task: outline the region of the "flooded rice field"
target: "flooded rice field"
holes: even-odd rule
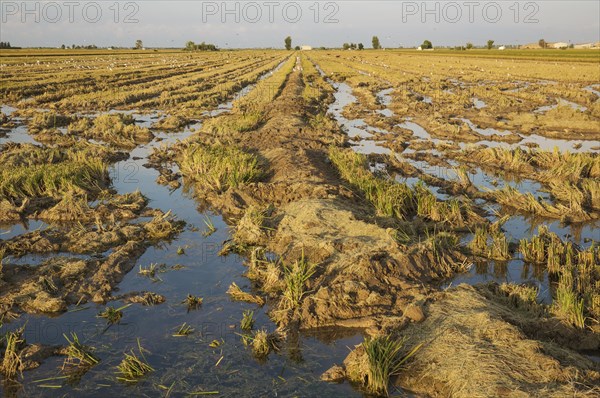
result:
[[[109,173],[113,188],[118,195],[138,191],[147,198],[152,208],[167,212],[186,222],[186,228],[174,238],[148,249],[136,262],[136,266],[119,284],[116,296],[126,296],[136,292],[152,292],[163,297],[166,302],[153,306],[133,305],[126,300],[114,299],[109,306],[123,309],[123,319],[116,324],[109,324],[98,315],[106,306],[95,304],[71,305],[59,318],[25,314],[6,328],[14,331],[25,325],[24,340],[46,348],[60,347],[73,332],[82,343],[95,346],[94,355],[102,358],[102,362],[89,371],[64,375],[64,356],[50,357],[40,366],[28,372],[28,385],[4,383],[5,395],[46,396],[49,392],[66,390],[75,395],[100,396],[130,394],[140,395],[171,394],[238,396],[292,395],[299,391],[314,391],[313,397],[324,393],[360,396],[349,385],[327,388],[320,380],[320,375],[335,363],[343,360],[352,346],[360,343],[362,336],[361,330],[324,329],[299,333],[279,347],[278,352],[267,360],[254,357],[243,342],[243,336],[249,334],[238,327],[243,311],[252,311],[255,319],[254,329],[275,331],[276,327],[262,307],[233,301],[226,291],[232,282],[252,291],[252,285],[244,276],[244,258],[234,254],[225,257],[220,254],[223,243],[231,238],[230,228],[220,215],[201,209],[186,185],[173,189],[157,183],[159,172],[148,165],[149,157],[155,148],[168,146],[186,139],[203,125],[197,121],[178,133],[154,131],[155,138],[149,143],[137,146],[129,152],[129,157],[110,166]],[[143,343],[149,365],[162,374],[135,385],[115,382],[111,376],[126,350],[136,346],[139,342]],[[22,223],[0,225],[2,239],[6,240],[48,227],[52,224],[33,219]],[[24,123],[8,131],[0,143],[39,144]],[[108,114],[127,114],[133,117],[137,126],[150,128],[160,113],[138,114],[132,111],[110,110]],[[57,255],[33,254],[6,260],[17,266],[35,266]],[[185,305],[185,298],[192,293],[203,298],[202,307],[191,310]],[[232,110],[233,101],[229,101],[208,112],[204,116],[214,117]],[[136,271],[157,265],[157,273],[150,278]],[[235,100],[242,99],[255,85],[248,85],[234,95]],[[189,335],[176,335],[183,324],[191,328]],[[9,116],[16,109],[4,105],[1,112]],[[71,258],[85,258],[89,256],[66,253],[57,254]],[[251,386],[247,383],[240,385],[241,379],[262,381]],[[261,76],[259,82],[282,67],[282,62],[274,70]],[[214,230],[208,237],[204,232],[209,223]]]
[[[468,270],[443,284],[444,288],[462,283],[475,284],[487,282],[527,284],[537,286],[540,301],[548,304],[552,302],[552,288],[547,273],[539,267],[531,266],[518,257],[509,260],[473,263]],[[385,141],[373,141],[373,133],[391,134],[390,132],[369,125],[362,119],[347,119],[342,112],[345,107],[358,101],[352,94],[352,89],[348,84],[331,82],[337,90],[334,94],[335,100],[329,107],[329,111],[349,137],[359,139],[350,143],[354,151],[366,155],[389,155],[393,152],[384,145]],[[506,221],[504,225],[509,240],[515,242],[525,239],[530,239],[537,234],[539,226],[544,225],[552,232],[583,247],[588,247],[597,243],[600,238],[599,221],[595,220],[588,223],[566,225],[560,221],[542,220],[515,214]],[[594,140],[581,141],[554,139],[534,135],[522,136],[520,142],[514,144],[483,140],[467,144],[459,140],[455,141],[461,149],[478,146],[508,149],[520,147],[526,148],[532,144],[541,150],[581,153],[599,151],[598,142]],[[486,172],[483,168],[473,167],[468,169],[468,177],[472,184],[480,189],[492,190],[499,186],[509,186],[524,194],[528,194],[550,201],[550,195],[538,181],[508,174]],[[422,173],[442,179],[460,181],[459,170],[461,163],[455,160],[449,160],[446,166],[403,157],[402,153],[419,153],[407,148],[404,152],[392,155],[401,161],[405,161],[416,168]],[[453,142],[434,138],[422,127],[408,118],[395,126],[410,130],[413,140],[430,142],[436,145]],[[385,117],[391,117],[395,114],[389,107],[392,102],[390,94],[394,89],[384,89],[375,94],[383,108],[376,111]],[[509,131],[500,131],[492,128],[482,129],[469,120],[462,119],[473,130],[484,136],[496,135],[503,136],[514,134]],[[483,201],[479,204],[486,206],[491,214],[488,218],[493,222],[501,212],[501,208],[496,204]],[[418,178],[397,175],[395,180],[412,186],[424,182]],[[438,187],[428,186],[440,200],[447,200],[450,196],[438,192]],[[433,149],[425,149],[424,152],[443,157],[443,153]],[[485,107],[482,101],[478,100],[473,102],[477,110]],[[576,109],[583,111],[588,109],[569,102]],[[465,235],[465,242],[472,240],[472,235]],[[548,106],[547,111],[557,106]],[[534,112],[542,112],[539,108]]]
[[[538,397],[542,383],[553,396],[593,396],[598,392],[600,333],[600,144],[600,102],[592,63],[547,66],[524,59],[527,74],[508,80],[504,69],[515,67],[507,60],[448,57],[446,64],[432,64],[428,56],[330,51],[299,53],[256,50],[211,54],[204,59],[161,54],[138,60],[140,69],[107,80],[123,87],[118,96],[104,84],[107,65],[118,65],[111,55],[73,61],[90,67],[87,86],[74,81],[63,84],[45,69],[60,68],[64,60],[51,60],[44,69],[28,71],[27,82],[43,75],[48,88],[42,91],[32,81],[3,89],[0,140],[0,369],[4,396],[496,396],[508,390]],[[15,59],[2,73],[16,73],[23,60]],[[424,63],[432,70],[422,77]]]

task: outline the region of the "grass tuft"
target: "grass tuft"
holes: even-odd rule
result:
[[[125,353],[125,356],[121,363],[117,366],[119,377],[118,375],[117,380],[128,382],[135,382],[148,373],[154,371],[154,370],[148,363],[144,355],[144,350],[141,346],[139,339],[138,340],[139,357],[132,348],[129,353]]]
[[[584,299],[579,297],[573,286],[573,274],[568,270],[563,270],[560,276],[556,293],[556,297],[554,301],[554,307],[557,314],[573,325],[578,328],[585,328]]]
[[[272,350],[277,351],[279,350],[278,344],[279,338],[276,334],[269,334],[266,330],[255,331],[251,339],[252,340],[251,344],[254,355],[258,358],[263,358],[267,357]]]
[[[406,184],[376,175],[369,170],[367,157],[356,152],[335,147],[329,147],[329,157],[343,178],[363,193],[365,197],[375,208],[379,215],[397,218],[401,220],[407,220],[416,215],[431,221],[444,223],[454,226],[461,227],[465,225],[467,219],[477,218],[469,202],[462,202],[457,199],[446,201],[439,201],[434,194],[421,183],[412,188]]]
[[[131,304],[126,305],[119,308],[110,307],[110,306],[106,307],[103,311],[98,314],[98,317],[106,319],[108,324],[110,325],[114,324],[119,323],[123,316],[122,310],[130,306]]]
[[[211,235],[216,232],[216,228],[212,220],[209,216],[206,215],[203,220],[203,221],[205,225],[205,229],[202,233],[203,237],[207,237]]]
[[[69,191],[81,194],[90,193],[98,193],[107,186],[108,180],[107,164],[97,159],[90,159],[83,162],[75,162],[67,161],[56,164],[33,165],[4,168],[0,169],[0,199],[21,200],[29,198],[46,197],[60,198]]]
[[[306,292],[306,283],[316,271],[316,265],[308,262],[302,252],[302,257],[291,265],[289,266],[284,265],[284,277],[285,287],[281,303],[282,309],[288,310],[297,308],[300,304]]]
[[[243,312],[243,316],[241,322],[240,321],[240,326],[242,330],[251,330],[253,327],[255,322],[254,317],[254,312],[250,310],[247,310]]]
[[[79,339],[76,333],[71,333],[71,339],[64,334],[63,335],[67,342],[66,353],[67,357],[63,364],[63,369],[68,366],[76,366],[91,367],[99,363],[99,359],[93,354],[91,348],[83,345],[79,341]]]
[[[376,209],[379,214],[390,217],[395,217],[403,220],[408,218],[416,209],[416,202],[413,191],[405,184],[396,183],[382,178],[378,178],[369,171],[368,166],[367,158],[363,155],[350,150],[346,150],[335,147],[330,147],[329,152],[329,157],[338,170],[341,176],[351,184],[363,192],[366,198]]]
[[[232,282],[227,292],[233,300],[240,301],[248,302],[257,304],[261,306],[265,303],[263,298],[251,294],[243,291],[239,287],[235,282]]]
[[[188,311],[191,310],[199,308],[202,304],[203,302],[203,298],[189,294],[188,294],[186,298],[182,303],[187,305]]]
[[[0,365],[0,372],[9,380],[14,380],[18,374],[22,374],[24,367],[20,352],[25,342],[23,337],[24,327],[22,327],[14,331],[8,332],[4,337],[6,346],[2,362]]]
[[[183,324],[179,326],[175,334],[172,335],[175,337],[180,337],[187,336],[193,333],[195,331],[194,330],[191,326],[184,322]]]
[[[155,241],[169,239],[177,233],[180,232],[185,224],[185,222],[181,220],[177,220],[175,216],[172,215],[170,210],[163,214],[158,214],[148,223],[144,224],[144,228],[146,231],[146,235],[147,239]]]
[[[368,360],[368,368],[366,385],[371,392],[385,396],[389,395],[388,388],[389,378],[399,373],[403,364],[419,350],[421,345],[414,347],[411,351],[404,355],[401,352],[405,345],[406,339],[394,339],[389,336],[383,337],[367,338],[363,344]]]

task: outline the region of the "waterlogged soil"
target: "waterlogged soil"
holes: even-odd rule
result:
[[[306,121],[312,116],[304,113],[300,93],[302,89],[302,74],[297,69],[289,77],[279,97],[267,109],[266,122],[251,132],[224,134],[210,126],[186,145],[208,145],[225,142],[258,155],[267,166],[267,176],[258,182],[221,193],[206,193],[201,186],[195,186],[195,194],[232,219],[241,219],[236,227],[235,242],[243,247],[262,247],[265,251],[273,253],[284,263],[290,264],[302,257],[317,266],[307,285],[308,291],[297,308],[288,309],[271,289],[281,275],[265,276],[260,268],[252,270],[259,288],[270,291],[273,302],[270,314],[282,327],[301,330],[335,326],[364,328],[369,335],[396,333],[410,324],[419,331],[418,324],[428,317],[427,303],[441,300],[439,305],[443,307],[445,301],[436,293],[440,281],[448,281],[448,270],[435,264],[440,260],[417,244],[407,251],[391,237],[390,229],[395,223],[377,217],[357,192],[348,190],[328,163],[327,146],[341,142],[347,137],[349,144],[359,151],[370,150],[366,145],[354,145],[357,138],[367,142],[373,135],[364,121],[351,118],[343,109],[354,100],[339,90],[344,84],[334,84],[337,89],[330,111],[344,132],[342,138],[337,127],[320,126],[317,132]],[[542,337],[517,331],[513,338],[526,344],[527,338],[551,340],[561,335],[561,341],[574,350],[598,349],[598,336],[566,326]],[[323,377],[328,380],[349,379],[361,385],[365,378],[364,354],[359,347],[346,359],[343,367],[333,367]],[[588,387],[598,376],[597,365],[575,353],[577,365],[589,370],[581,379]],[[435,381],[433,390],[421,381],[400,384],[404,387],[427,394],[437,395],[446,389]],[[262,228],[248,223],[247,210],[266,209]],[[563,367],[544,373],[543,378],[560,380]],[[542,287],[540,301],[548,301],[548,281],[541,280]],[[506,321],[496,319],[493,327],[510,328]],[[506,312],[515,311],[509,303],[497,303]],[[476,290],[468,290],[466,294],[473,300],[478,300]],[[491,295],[491,303],[502,302],[502,295]],[[540,357],[540,361],[556,361],[549,353]],[[516,374],[498,375],[500,386],[504,377],[512,380]],[[534,353],[513,351],[508,355],[525,356]],[[414,378],[418,380],[425,372],[415,369]],[[482,355],[483,347],[478,347],[472,355]],[[570,391],[560,383],[555,391]],[[435,350],[433,362],[437,361],[442,352]],[[513,281],[529,280],[529,275],[523,275]],[[514,228],[521,237],[534,231],[522,232]],[[453,261],[460,261],[460,254],[454,253]],[[448,297],[463,294],[453,290]],[[543,322],[545,317],[538,317],[534,322]],[[517,384],[520,389],[527,390],[526,386]],[[380,129],[375,133],[384,134],[388,133]],[[461,322],[453,317],[451,322]]]
[[[534,134],[520,137],[515,143],[482,140],[467,144],[458,137],[452,140],[435,138],[424,128],[409,117],[397,124],[394,113],[389,108],[393,100],[390,94],[392,89],[381,90],[375,94],[383,108],[376,111],[392,120],[391,128],[399,127],[412,134],[407,137],[369,125],[364,119],[348,119],[342,109],[358,102],[349,84],[330,82],[336,87],[335,100],[329,107],[329,112],[351,138],[358,137],[358,141],[350,141],[354,151],[379,159],[381,154],[393,156],[415,168],[417,177],[408,177],[402,174],[395,174],[396,181],[413,186],[418,183],[426,186],[442,201],[452,197],[427,177],[433,176],[438,181],[460,181],[456,170],[463,164],[453,159],[447,158],[445,153],[434,148],[445,147],[466,150],[477,146],[510,149],[518,147],[526,149],[532,145],[541,150],[558,150],[562,152],[587,152],[596,153],[600,150],[596,141],[586,140],[582,141],[542,137]],[[539,288],[539,301],[550,304],[552,300],[552,289],[547,273],[525,263],[519,257],[508,261],[489,261],[473,264],[466,273],[461,273],[441,286],[446,288],[464,283],[473,284],[493,282],[498,283],[527,283]],[[588,247],[599,240],[597,219],[584,223],[566,224],[560,221],[536,218],[516,214],[509,218],[504,227],[509,241],[517,242],[521,239],[528,239],[537,234],[539,226],[545,226],[562,238],[573,242],[582,247]],[[495,173],[470,165],[468,175],[473,185],[482,191],[493,190],[506,186],[512,187],[523,193],[530,193],[536,197],[550,201],[550,196],[539,182],[516,175]],[[513,133],[490,128],[482,129],[463,117],[464,122],[474,131],[484,136],[505,136]],[[475,200],[489,210],[489,221],[497,220],[496,214],[506,211],[495,203],[484,200]],[[388,168],[389,164],[374,161],[372,167]],[[461,239],[467,244],[473,237],[468,234]],[[390,145],[399,139],[409,145]]]
[[[238,189],[231,189],[222,194],[206,194],[199,188],[196,193],[206,198],[214,208],[233,217],[242,215],[245,209],[251,207],[264,208],[270,205],[275,206],[275,211],[269,218],[266,230],[271,232],[245,237],[243,229],[239,235],[244,244],[264,246],[267,251],[277,253],[284,263],[294,262],[304,254],[307,260],[318,265],[316,276],[309,286],[311,291],[298,310],[278,314],[281,325],[298,324],[300,329],[335,326],[356,327],[374,327],[383,319],[394,313],[394,308],[402,308],[417,296],[426,294],[428,290],[421,287],[423,281],[430,281],[443,275],[442,271],[421,266],[420,262],[406,255],[396,243],[385,226],[376,225],[373,211],[364,206],[361,198],[347,188],[329,164],[327,153],[328,146],[345,139],[337,128],[312,128],[305,121],[310,115],[303,114],[303,105],[299,94],[303,88],[302,75],[297,71],[291,74],[281,94],[269,110],[267,123],[251,134],[227,132],[227,137],[209,129],[197,138],[205,143],[228,141],[260,155],[268,166],[268,177],[261,182]]]
[[[496,291],[498,284],[515,283],[538,287],[538,303],[551,305],[555,294],[555,284],[544,270],[516,258],[506,261],[485,261],[472,263],[467,271],[448,279],[440,287],[448,292],[417,303],[435,303],[420,308],[425,315],[406,329],[402,326],[383,326],[387,333],[402,330],[401,334],[415,344],[420,341],[426,348],[397,382],[405,388],[430,396],[472,396],[482,394],[489,396],[504,395],[510,390],[533,396],[541,394],[537,386],[518,383],[513,377],[530,373],[529,379],[555,380],[571,377],[558,368],[543,374],[537,369],[525,366],[517,371],[509,369],[522,360],[538,363],[570,363],[585,371],[594,386],[600,378],[596,356],[589,351],[598,352],[600,339],[597,334],[583,334],[579,337],[557,320],[546,320],[528,309],[522,313]],[[435,138],[423,127],[407,118],[400,124],[390,108],[390,88],[375,94],[383,108],[376,112],[389,119],[388,132],[370,124],[371,117],[359,118],[361,114],[351,87],[344,83],[333,83],[337,89],[334,102],[328,110],[350,137],[358,137],[358,142],[350,142],[354,151],[370,156],[372,170],[387,170],[396,163],[389,156],[405,165],[402,173],[396,174],[396,181],[413,186],[418,183],[427,187],[442,201],[450,198],[446,188],[455,186],[460,180],[457,170],[462,164],[445,156],[445,148],[465,150],[473,146],[507,148],[524,147],[575,152],[599,152],[596,140],[578,141],[521,134],[511,142],[501,137],[515,137],[510,131],[480,128],[467,119],[461,121],[482,137],[479,141],[467,143],[469,137],[460,135],[450,140]],[[507,237],[512,243],[536,235],[538,226],[544,226],[564,239],[574,242],[583,248],[598,243],[598,220],[570,225],[555,220],[533,219],[514,214],[502,225]],[[523,193],[530,193],[540,198],[551,199],[539,182],[508,174],[493,173],[470,164],[468,174],[472,184],[480,190],[492,190],[508,185]],[[364,376],[365,351],[359,346],[344,362],[343,367],[330,370],[334,374],[344,373],[351,380],[360,381]],[[491,223],[497,219],[499,214],[507,214],[505,209],[484,199],[475,199],[477,204],[487,209]],[[544,394],[570,395],[570,389],[559,385],[548,386]],[[583,352],[586,356],[570,357],[561,347],[568,347]],[[495,355],[502,355],[507,369],[495,371],[499,361]],[[397,127],[408,130],[413,137],[391,133]],[[339,110],[352,105],[356,119]],[[479,358],[485,352],[484,358],[465,366],[464,358]],[[473,235],[466,233],[461,239],[465,245],[472,240]],[[487,105],[475,98],[474,106],[480,110]],[[493,137],[504,141],[489,141],[484,137]],[[475,289],[466,287],[463,283],[479,286]],[[446,337],[440,338],[440,329],[445,330]],[[484,342],[493,335],[490,347]],[[514,344],[514,348],[507,350],[505,344]],[[477,331],[490,330],[489,336]],[[547,336],[539,330],[551,330]],[[592,395],[598,392],[592,389],[587,392]],[[540,347],[545,353],[540,356]]]
[[[55,316],[27,313],[28,308],[12,307],[17,317],[2,325],[2,332],[24,325],[27,344],[46,347],[30,360],[22,382],[3,384],[5,395],[27,396],[190,395],[212,394],[220,396],[360,396],[368,371],[362,336],[407,336],[410,347],[422,344],[422,350],[393,383],[392,393],[431,396],[505,396],[513,392],[535,396],[594,395],[600,376],[600,366],[578,352],[596,352],[600,347],[599,334],[578,330],[546,315],[537,305],[522,308],[495,284],[453,287],[462,282],[527,282],[540,286],[540,302],[549,302],[552,296],[547,275],[525,266],[519,259],[449,269],[424,244],[400,245],[392,232],[400,226],[398,221],[378,216],[362,194],[343,181],[327,156],[330,146],[345,146],[370,156],[373,170],[386,170],[391,166],[380,160],[392,151],[384,146],[397,133],[404,141],[396,155],[416,169],[416,176],[392,176],[414,186],[426,174],[438,179],[454,180],[453,164],[437,149],[405,149],[435,140],[422,126],[410,120],[400,120],[389,108],[390,90],[378,92],[377,124],[346,108],[358,101],[347,84],[331,82],[335,94],[327,110],[334,119],[315,126],[314,117],[301,95],[305,85],[302,69],[297,66],[289,75],[277,98],[264,109],[264,121],[250,132],[220,131],[216,126],[239,111],[227,103],[206,114],[207,119],[178,133],[155,131],[153,141],[134,147],[127,159],[114,163],[109,170],[115,196],[139,190],[148,199],[147,208],[186,222],[179,232],[141,246],[98,298],[93,295],[77,302],[65,299]],[[177,154],[183,147],[224,143],[256,155],[267,172],[260,181],[217,193],[180,174]],[[265,279],[260,264],[272,259],[288,266],[302,258],[316,267],[296,308],[282,305],[282,272]],[[82,374],[64,373],[60,346],[66,344],[63,335],[73,332],[94,349],[101,362]],[[255,330],[277,331],[282,338],[268,358],[257,359],[243,342],[239,321],[244,310],[254,310]],[[116,381],[116,368],[126,352],[140,345],[146,349],[144,356],[154,370],[135,384]],[[13,269],[23,268],[33,273],[57,255],[55,246],[45,250],[24,250],[23,256],[9,255],[4,261]],[[114,246],[98,248],[97,253],[73,254],[72,245],[60,250],[63,273],[75,262],[82,269],[119,253]],[[596,224],[565,225],[542,221],[562,237],[569,237],[584,246],[598,239]],[[47,224],[35,219],[2,227],[2,243],[47,233]],[[521,191],[542,194],[535,181],[512,181],[476,168],[472,177],[475,184],[494,186],[493,179],[512,184]],[[515,215],[503,226],[512,241],[531,236],[538,222]],[[267,298],[264,306],[233,301],[225,293],[233,281],[246,291]],[[107,306],[124,307],[121,322],[111,325],[96,315]],[[427,185],[440,200],[452,197],[448,188],[429,178]],[[174,157],[159,162],[151,151],[170,144]],[[189,293],[204,298],[201,306],[192,309],[183,303]],[[464,265],[471,264],[458,250],[442,260]],[[151,214],[137,213],[131,229],[152,221]],[[494,221],[493,204],[483,199],[476,204]],[[27,130],[11,131],[1,140],[26,139]],[[247,221],[257,208],[265,216],[260,226]],[[173,336],[184,322],[195,330],[188,336]],[[152,125],[155,115],[134,115],[140,125]],[[153,305],[142,304],[149,291],[162,298]],[[428,169],[439,154],[437,174]],[[205,233],[208,224],[214,224],[215,233]],[[53,287],[46,279],[35,284]],[[470,241],[468,231],[460,239]]]
[[[303,396],[339,395],[360,396],[349,384],[329,385],[320,381],[320,375],[335,363],[341,363],[351,347],[362,342],[362,331],[358,329],[323,329],[291,334],[267,360],[256,358],[243,343],[239,324],[243,311],[254,310],[255,330],[275,331],[276,326],[268,317],[266,307],[232,301],[225,291],[235,281],[243,290],[252,290],[252,285],[242,275],[246,270],[243,257],[234,254],[224,257],[219,255],[223,242],[230,238],[230,229],[221,216],[198,207],[199,203],[183,187],[175,188],[158,184],[160,173],[148,164],[148,156],[154,148],[171,144],[188,137],[202,124],[194,124],[179,133],[155,132],[154,140],[131,151],[128,158],[110,166],[112,186],[118,195],[138,191],[148,198],[148,207],[186,221],[186,227],[170,239],[141,247],[132,256],[128,251],[126,265],[102,295],[94,298],[95,289],[88,289],[90,296],[80,300],[81,294],[68,295],[69,291],[82,293],[81,285],[86,285],[85,273],[68,283],[53,275],[52,262],[64,273],[77,268],[87,272],[93,268],[91,262],[101,262],[98,256],[112,257],[120,248],[96,249],[85,255],[75,255],[67,248],[54,252],[55,246],[38,254],[23,245],[30,234],[41,234],[54,224],[33,219],[17,224],[3,224],[1,236],[4,242],[15,239],[24,256],[6,256],[4,269],[31,273],[35,286],[42,267],[46,267],[64,300],[51,301],[40,296],[33,306],[11,306],[5,315],[2,333],[25,325],[25,337],[30,355],[23,379],[16,383],[5,381],[2,388],[6,396],[71,396],[160,395],[169,391],[173,395],[209,393],[221,396],[245,396],[294,395],[301,391]],[[62,349],[71,333],[76,333],[82,343],[91,346],[101,363],[85,372],[64,372]],[[117,366],[127,351],[138,346],[138,340],[145,350],[146,360],[156,370],[136,384],[119,382],[115,379]],[[115,308],[127,306],[119,324],[110,325],[97,314],[108,306]],[[7,141],[35,143],[28,135],[26,125],[10,132]],[[136,298],[145,296],[149,292],[159,295],[165,302],[150,306],[141,304]],[[183,302],[189,293],[204,298],[199,309],[190,310]],[[150,126],[157,116],[133,114],[138,125]],[[194,329],[189,336],[175,337],[177,330],[184,323]],[[156,273],[152,277],[140,275],[137,270],[146,269],[156,265]],[[216,232],[204,237],[207,219],[215,226]],[[90,242],[75,242],[85,249]],[[230,110],[230,104],[225,104],[218,109]],[[51,314],[28,314],[40,310]],[[24,284],[15,281],[14,286],[23,288]],[[148,221],[142,217],[132,224]],[[11,314],[18,317],[8,323]]]

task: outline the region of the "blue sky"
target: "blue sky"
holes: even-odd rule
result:
[[[0,0],[0,37],[14,46],[54,46],[78,44],[133,46],[136,39],[142,39],[146,47],[182,47],[187,40],[212,42],[222,48],[259,47],[282,47],[285,36],[292,35],[294,45],[307,44],[315,46],[340,46],[345,42],[361,42],[370,47],[371,37],[376,34],[384,47],[417,46],[426,38],[436,45],[460,45],[469,41],[481,46],[490,38],[498,44],[523,44],[540,40],[578,43],[600,41],[600,1],[427,1],[227,1],[158,1],[154,0],[132,1],[51,1],[25,2]]]

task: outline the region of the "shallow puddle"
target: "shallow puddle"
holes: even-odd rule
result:
[[[600,92],[598,89],[600,86],[599,84],[594,84],[587,86],[583,89],[594,94],[600,97]]]
[[[472,100],[475,108],[478,109],[482,109],[486,107],[487,107],[486,103],[483,101],[477,98],[473,98]]]
[[[507,136],[513,134],[509,131],[501,131],[496,129],[490,128],[481,128],[475,125],[473,122],[466,118],[459,118],[459,121],[460,120],[467,124],[471,130],[472,130],[482,135],[487,136],[491,136],[495,135],[502,136]]]
[[[559,106],[570,106],[571,108],[581,112],[584,112],[588,110],[588,108],[584,106],[578,104],[561,98],[559,98],[557,103],[555,104],[542,106],[537,108],[532,112],[537,113],[545,113],[550,110],[555,109]]]

